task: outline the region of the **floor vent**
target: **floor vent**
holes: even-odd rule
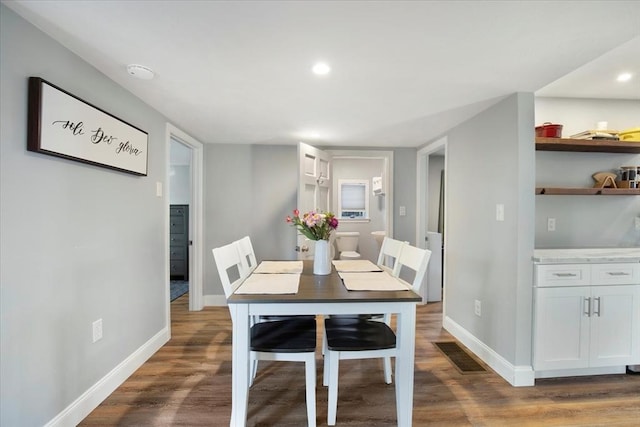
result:
[[[456,368],[461,374],[480,373],[487,372],[485,368],[481,365],[464,350],[459,346],[457,342],[435,342],[434,344],[442,353]]]

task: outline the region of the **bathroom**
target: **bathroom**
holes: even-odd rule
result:
[[[344,232],[358,232],[357,247],[346,247],[347,251],[356,251],[361,259],[366,259],[377,262],[380,245],[371,232],[386,232],[388,236],[393,233],[390,229],[389,207],[391,202],[387,189],[391,187],[387,177],[391,175],[388,170],[388,165],[392,163],[392,153],[384,152],[379,155],[363,156],[344,156],[335,151],[333,155],[333,172],[332,209],[340,221],[338,229],[332,238],[334,251],[334,258],[340,258],[340,251],[337,244],[339,242],[348,244],[348,239],[344,239],[339,235]],[[362,192],[365,196],[365,212],[362,218],[341,218],[340,208],[341,204],[340,198],[342,194],[341,184],[367,184]],[[381,177],[382,187],[381,192],[376,185],[375,195],[373,177]],[[357,258],[357,254],[349,254],[350,259]]]

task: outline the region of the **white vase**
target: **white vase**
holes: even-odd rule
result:
[[[315,242],[314,263],[314,275],[327,275],[331,273],[330,251],[329,242],[326,240],[318,240]]]

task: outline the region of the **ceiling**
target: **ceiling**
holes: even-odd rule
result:
[[[322,146],[417,147],[427,143],[513,92],[533,92],[538,96],[640,99],[640,1],[231,1],[6,1],[2,2],[168,118],[170,122],[203,143],[292,144],[302,141]],[[142,64],[157,73],[152,81],[133,78],[126,71],[127,64]],[[311,73],[311,66],[320,59],[330,64],[331,74],[320,78]],[[621,71],[633,72],[635,78],[623,85],[614,80]]]

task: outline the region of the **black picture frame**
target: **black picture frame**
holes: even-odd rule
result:
[[[140,129],[39,77],[29,77],[29,94],[27,150],[77,161],[145,177],[148,172],[148,134]]]

